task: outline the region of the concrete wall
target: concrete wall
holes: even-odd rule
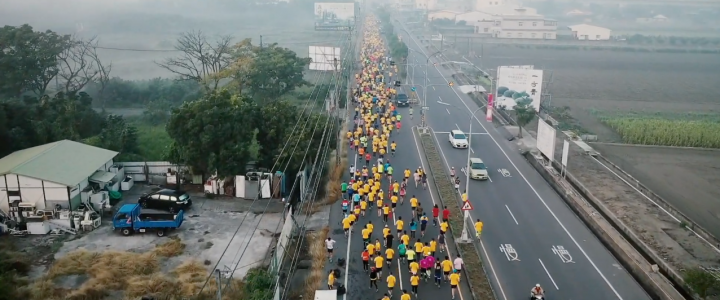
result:
[[[549,169],[541,165],[537,158],[529,152],[524,155],[530,163],[544,178],[570,207],[641,285],[653,298],[665,300],[686,299],[674,287],[672,282],[662,274],[652,271],[652,265],[659,261],[661,269],[666,270],[668,266],[660,259],[655,259],[651,262],[646,259],[647,254],[638,252],[635,245],[652,252],[635,234],[610,212],[605,207],[600,200],[591,195],[572,174],[567,173],[565,181],[560,178],[557,171],[559,167],[557,162],[554,162],[554,168]],[[622,228],[622,233],[615,228]],[[582,194],[575,193],[574,188]],[[677,276],[674,273],[671,277]]]

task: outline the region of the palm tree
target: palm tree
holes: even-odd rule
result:
[[[520,138],[522,138],[522,131],[523,127],[529,123],[535,118],[536,112],[535,108],[532,104],[532,99],[528,96],[523,96],[516,99],[515,98],[516,104],[513,109],[514,109],[516,116],[516,121],[519,127],[518,136]]]

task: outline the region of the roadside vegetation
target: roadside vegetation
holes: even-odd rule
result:
[[[712,148],[720,148],[720,115],[693,113],[686,114],[640,113],[611,113],[593,112],[599,119],[618,133],[624,142],[630,144],[687,147]]]

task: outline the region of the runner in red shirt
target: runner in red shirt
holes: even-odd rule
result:
[[[365,155],[366,165],[370,165],[370,161],[372,158],[371,154],[369,153],[368,153]]]
[[[437,222],[439,215],[439,208],[437,204],[435,204],[432,210],[433,220],[433,226],[437,226],[438,222]]]
[[[400,121],[396,121],[396,127],[398,131],[401,129],[401,123]]]
[[[445,221],[449,220],[449,217],[450,213],[449,209],[445,206],[442,213],[443,217],[444,222]]]

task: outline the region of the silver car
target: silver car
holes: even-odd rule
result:
[[[470,158],[470,176],[472,179],[481,180],[486,180],[489,178],[488,175],[488,171],[483,161],[479,158],[473,158]]]

